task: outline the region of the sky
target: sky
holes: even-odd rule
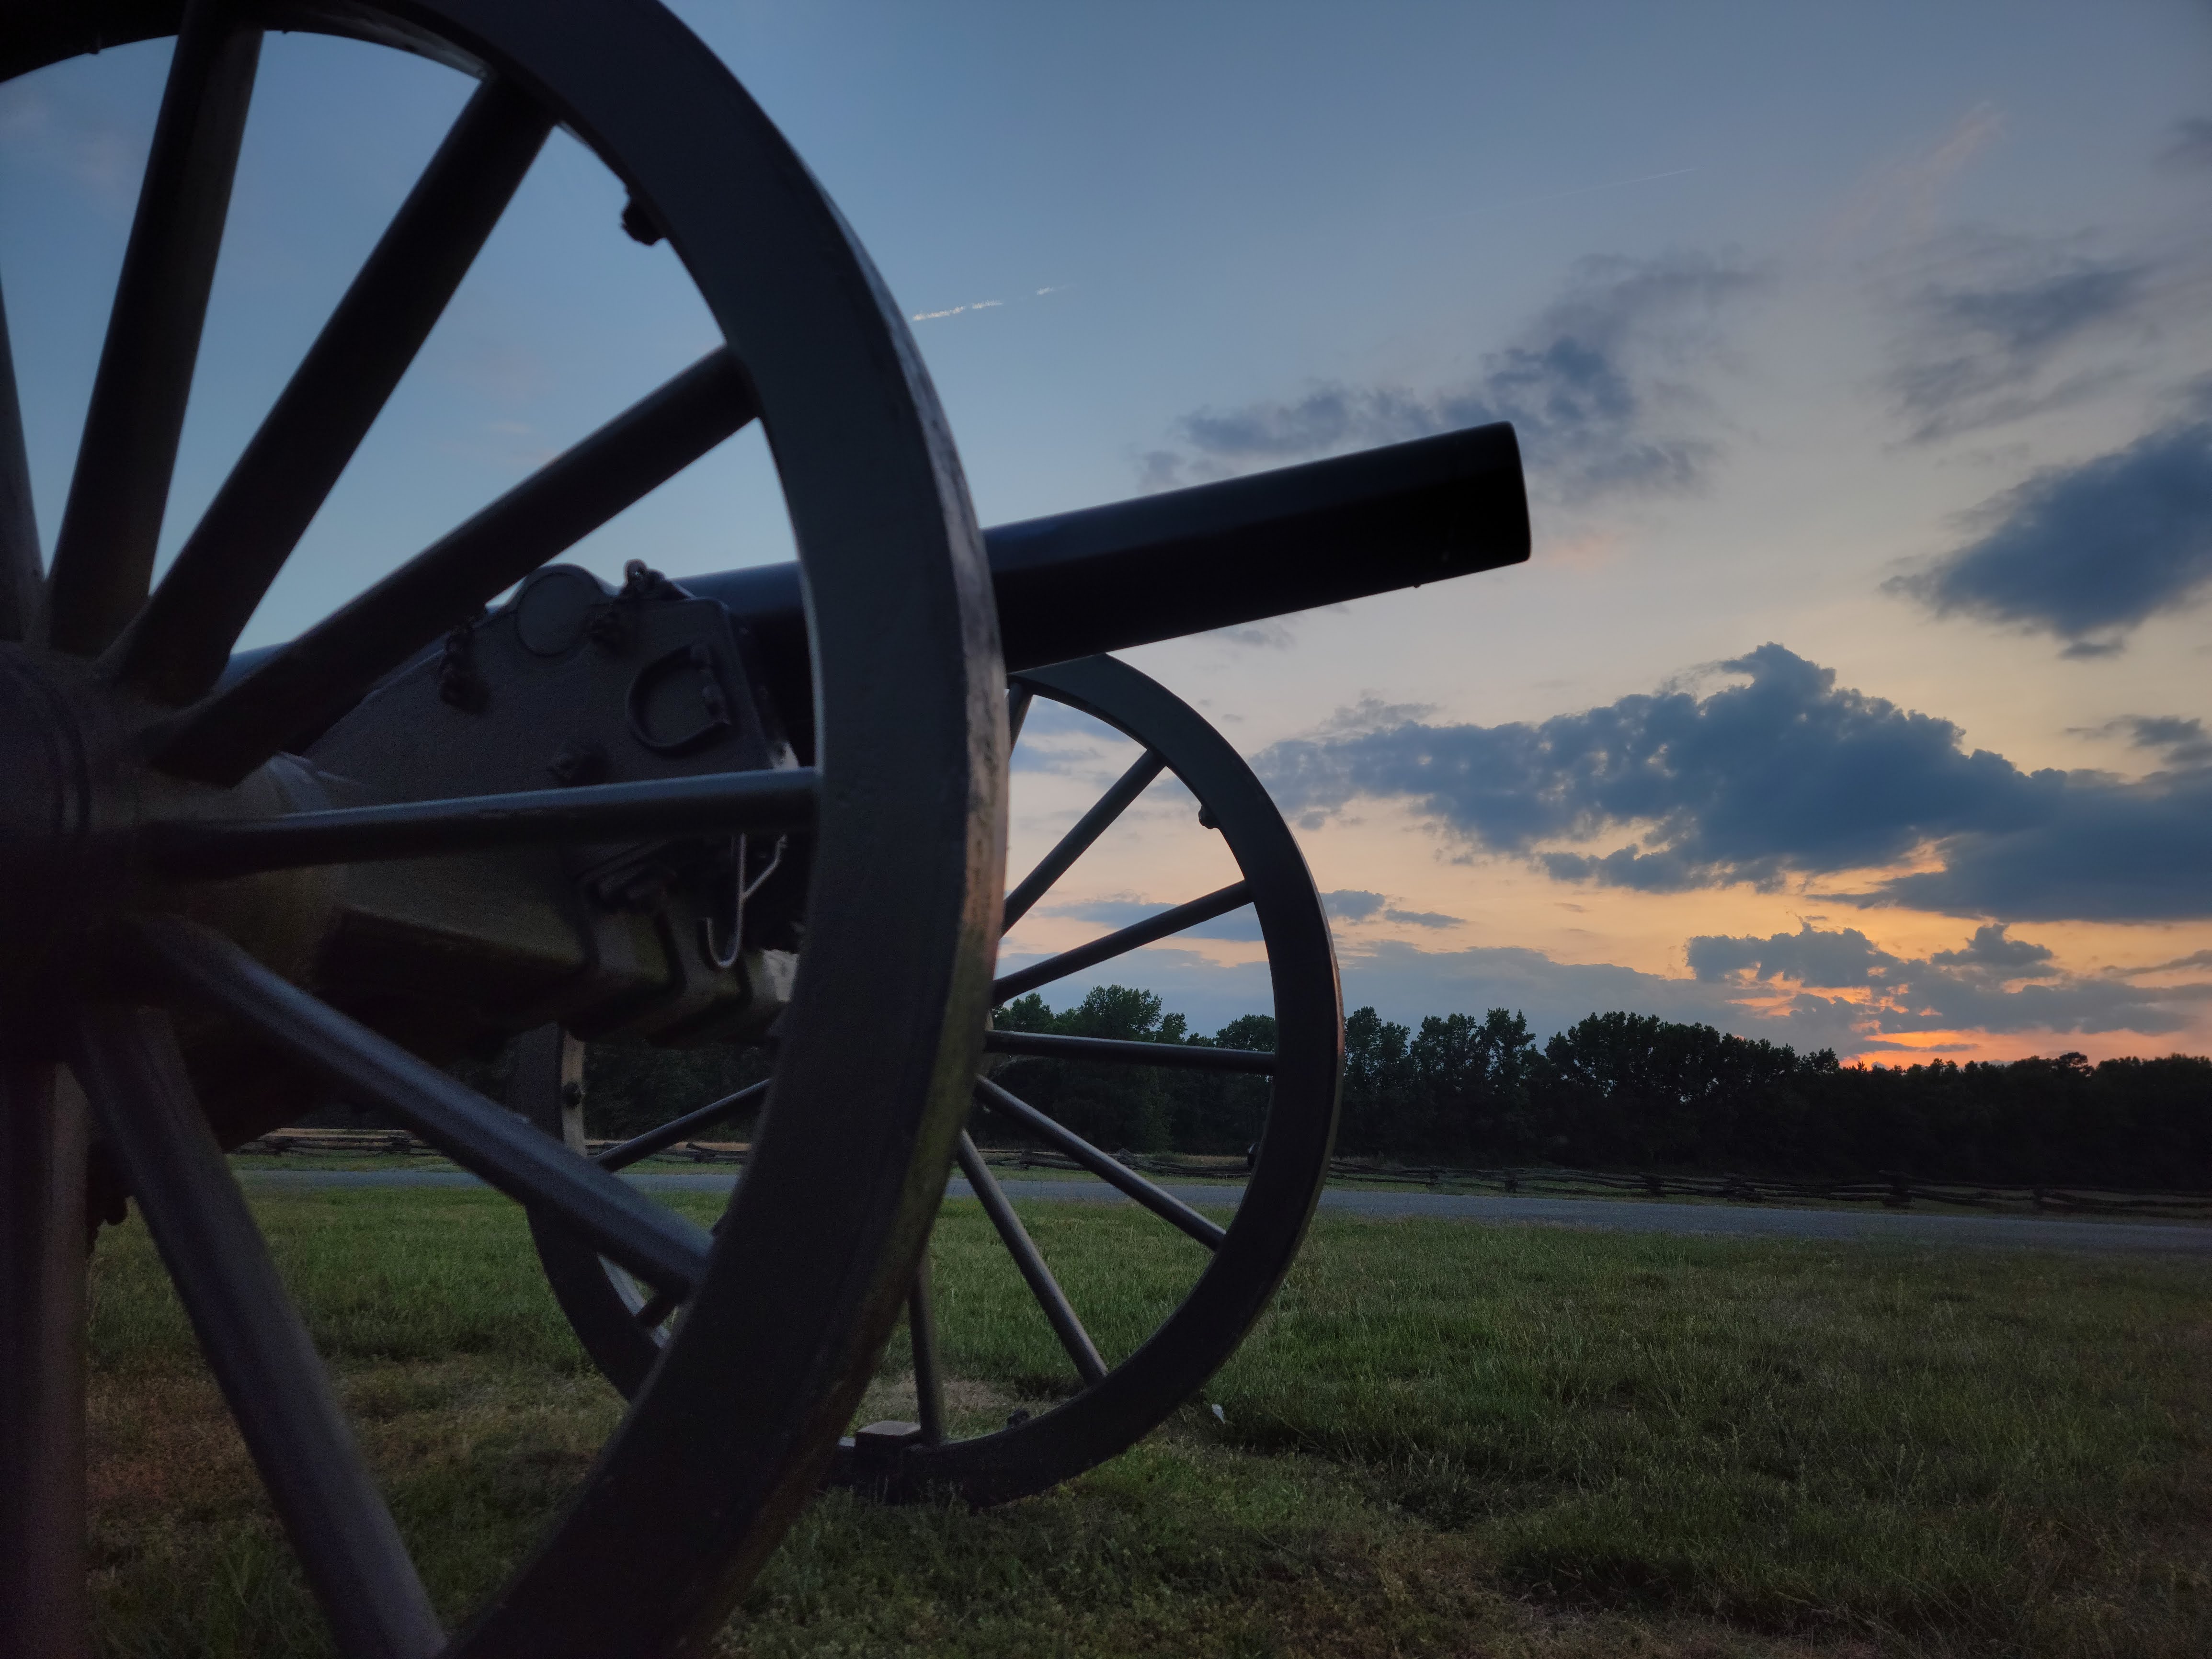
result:
[[[866,243],[929,364],[987,525],[1501,419],[1515,422],[1528,469],[1535,545],[1526,566],[1130,653],[1227,733],[1290,816],[1334,917],[1346,1000],[1401,1020],[1505,1006],[1546,1033],[1597,1010],[1648,1012],[1872,1061],[2212,1050],[2212,7],[2176,0],[1927,5],[1214,3],[1204,7],[687,3],[675,8],[782,128]],[[557,134],[246,637],[284,639],[715,343],[675,256],[621,234],[622,185],[579,143]],[[162,546],[179,544],[470,90],[457,72],[380,48],[288,34],[265,46]],[[149,42],[0,86],[0,261],[43,532],[57,525],[168,54]],[[606,526],[571,556],[608,575],[637,556],[676,575],[791,556],[771,459],[750,430]],[[1013,961],[1218,884],[1221,851],[1164,783],[1007,939]],[[1025,868],[1128,762],[1121,739],[1048,711],[1017,754],[1010,867]],[[1098,976],[1150,985],[1202,1030],[1268,1004],[1260,947],[1232,919]]]

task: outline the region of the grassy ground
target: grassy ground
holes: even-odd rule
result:
[[[1271,1317],[1207,1392],[1139,1449],[1056,1493],[987,1514],[823,1498],[799,1523],[723,1638],[730,1654],[1189,1655],[2199,1655],[2212,1651],[2212,1286],[2196,1264],[1775,1242],[1753,1243],[1323,1218]],[[285,1192],[255,1203],[443,1610],[456,1616],[523,1550],[617,1416],[617,1401],[585,1367],[536,1276],[516,1212],[489,1193],[436,1190]],[[321,1632],[137,1222],[103,1237],[94,1277],[94,1542],[102,1648],[108,1654],[319,1654]],[[1066,1364],[971,1203],[951,1205],[933,1249],[956,1416],[973,1428],[1046,1405],[1069,1385]],[[1030,1224],[1110,1358],[1129,1347],[1190,1276],[1196,1249],[1136,1212],[1066,1206],[1035,1208]],[[898,1342],[862,1415],[908,1414]]]

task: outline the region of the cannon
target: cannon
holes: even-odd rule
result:
[[[1109,651],[1525,559],[1529,526],[1512,433],[1498,426],[983,532],[915,347],[848,227],[729,71],[650,0],[19,0],[0,26],[0,77],[157,35],[176,43],[69,494],[46,558],[33,515],[14,378],[0,329],[0,1624],[15,1651],[83,1650],[82,1332],[87,1237],[138,1206],[343,1654],[660,1655],[699,1648],[822,1480],[986,1504],[1039,1489],[1125,1449],[1191,1395],[1250,1328],[1291,1261],[1325,1170],[1336,1112],[1341,1016],[1327,924],[1296,844],[1249,769],[1202,718]],[[630,1401],[620,1425],[544,1538],[459,1631],[441,1628],[224,1158],[320,1091],[387,1114],[526,1207],[544,1268],[587,1352]],[[629,191],[623,228],[673,249],[721,334],[720,347],[283,647],[236,654],[238,638],[557,124],[580,137]],[[282,27],[422,55],[477,81],[465,109],[158,584],[154,560],[263,30]],[[1226,1224],[1191,1209],[1006,1088],[993,1066],[1037,1056],[1101,1065],[1206,1064],[1260,1079],[1267,1108],[1249,1184]],[[1265,942],[1280,1037],[1270,1051],[1125,1044],[994,1030],[1006,999],[1248,906]],[[979,1108],[1091,1169],[1190,1238],[1195,1277],[1155,1332],[1102,1352],[966,1131]],[[926,1263],[930,1225],[957,1164],[1067,1352],[1071,1386],[1052,1410],[981,1430],[947,1415]],[[799,563],[675,580],[634,562],[618,589],[556,560],[581,538],[756,419],[769,436]],[[997,941],[1159,777],[1195,797],[1189,832],[1218,839],[1236,879],[1062,955],[999,974]],[[1139,758],[1011,892],[1004,874],[1009,747],[1040,700],[1073,708],[1134,740]],[[577,1088],[583,1043],[613,1039],[758,1044],[768,1077],[742,1098],[670,1103],[663,1127],[591,1155]],[[760,1115],[744,1174],[711,1234],[653,1201],[616,1171],[740,1109]],[[845,1431],[902,1316],[913,1341],[914,1418]],[[449,1062],[513,1043],[511,1097],[495,1103],[455,1079]]]

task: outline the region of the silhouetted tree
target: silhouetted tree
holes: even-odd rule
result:
[[[1363,1006],[1347,1016],[1339,1150],[1348,1155],[1475,1165],[1531,1164],[1864,1180],[1893,1170],[1933,1181],[2194,1189],[2212,1188],[2212,1059],[2179,1054],[2090,1062],[2079,1052],[1999,1063],[1930,1060],[1905,1066],[1841,1066],[1832,1049],[1800,1056],[1792,1048],[1632,1012],[1592,1013],[1537,1047],[1522,1015],[1502,1009],[1431,1016],[1412,1030]],[[1240,1152],[1262,1132],[1270,1085],[1263,1076],[1024,1059],[994,1062],[1001,1083],[1108,1151]],[[594,1134],[630,1134],[768,1075],[766,1049],[594,1042],[586,1071],[589,1119]],[[1272,1016],[1249,1014],[1202,1036],[1149,990],[1101,986],[1058,1012],[1034,993],[996,1011],[999,1029],[1273,1051],[1278,1035]],[[497,1098],[505,1088],[502,1059],[457,1065],[455,1073]],[[311,1121],[368,1122],[341,1108],[320,1108]],[[992,1140],[1019,1139],[1006,1123],[986,1121]],[[748,1133],[744,1120],[720,1133]]]

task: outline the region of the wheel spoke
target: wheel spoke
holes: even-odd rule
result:
[[[343,1415],[330,1382],[193,1093],[165,1017],[149,1011],[107,1007],[85,1011],[76,1032],[72,1061],[148,1224],[208,1360],[345,1655],[420,1658],[436,1653],[445,1643],[428,1600]]]
[[[28,641],[37,632],[43,606],[44,579],[33,496],[4,302],[0,301],[0,641]]]
[[[0,1629],[25,1654],[73,1655],[86,1652],[85,1607],[84,1370],[86,1135],[84,1103],[74,1080],[43,1060],[0,1055]]]
[[[921,1443],[926,1445],[939,1445],[945,1439],[945,1406],[928,1254],[926,1249],[917,1266],[908,1308],[910,1343]]]
[[[1022,730],[1033,703],[1035,693],[1027,684],[1018,684],[1009,688],[1007,697],[1008,723],[1009,729],[1008,747],[1010,753],[1019,739]]]
[[[1066,952],[996,980],[990,996],[995,1007],[1031,990],[1242,908],[1252,901],[1248,883],[1242,881]]]
[[[987,1052],[1066,1061],[1091,1061],[1263,1075],[1273,1074],[1277,1068],[1277,1056],[1273,1052],[1184,1045],[1179,1043],[1107,1039],[1030,1032],[989,1030],[983,1043]]]
[[[1158,775],[1166,764],[1159,756],[1148,750],[1134,763],[1097,803],[1072,828],[1023,882],[1007,897],[1002,923],[1002,933],[1010,930]]]
[[[618,1170],[694,1136],[696,1131],[726,1117],[766,1093],[769,1085],[763,1080],[595,1154],[590,1160],[606,1170]]]
[[[156,763],[171,772],[224,784],[234,782],[271,756],[322,729],[364,695],[379,679],[499,594],[708,452],[756,417],[758,410],[744,374],[726,348],[710,354],[572,447],[344,606],[179,719],[155,750]]]
[[[298,1060],[355,1103],[386,1111],[487,1182],[526,1205],[547,1210],[618,1265],[679,1298],[689,1297],[703,1276],[709,1241],[703,1231],[435,1068],[282,979],[228,940],[192,923],[167,918],[139,924],[137,933],[155,965],[181,990],[233,1016],[280,1051]]]
[[[116,678],[161,702],[179,706],[204,693],[221,675],[232,646],[420,349],[498,221],[550,131],[550,118],[520,88],[496,78],[475,93],[181,550],[158,589],[108,655]]]
[[[258,62],[261,32],[236,24],[237,8],[223,0],[191,0],[177,40],[55,550],[48,612],[49,638],[59,648],[89,656],[105,648],[141,607],[148,590]]]
[[[1086,1386],[1097,1384],[1107,1373],[1103,1358],[969,1136],[963,1131],[957,1144],[957,1157],[961,1169]]]
[[[1095,1175],[1211,1249],[1218,1249],[1227,1236],[1223,1228],[986,1077],[977,1079],[977,1099],[1017,1122]]]
[[[818,796],[818,774],[811,769],[787,768],[312,811],[266,818],[157,821],[141,827],[141,848],[150,868],[169,876],[213,878],[311,866],[421,857],[481,848],[587,843],[639,837],[804,829],[812,825]]]

